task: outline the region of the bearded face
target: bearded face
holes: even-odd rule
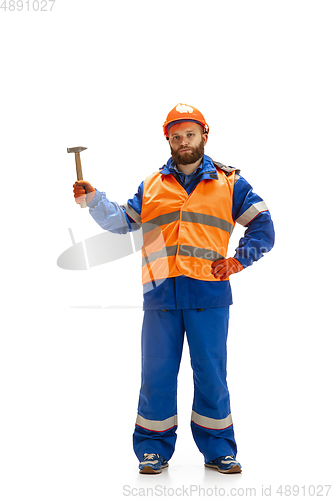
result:
[[[199,160],[199,159],[203,157],[204,153],[204,146],[205,142],[203,135],[198,146],[195,147],[190,145],[182,146],[176,149],[172,147],[170,142],[171,154],[172,158],[176,165],[182,164],[183,165],[192,164]]]

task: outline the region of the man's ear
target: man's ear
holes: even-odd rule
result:
[[[204,139],[204,144],[205,146],[208,140],[208,133],[204,133],[203,135]]]

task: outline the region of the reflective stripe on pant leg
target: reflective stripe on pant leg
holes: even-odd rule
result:
[[[208,429],[212,429],[221,430],[231,426],[232,424],[232,418],[230,413],[226,418],[222,419],[214,419],[203,416],[199,414],[194,411],[192,411],[191,420],[193,422],[200,426]]]
[[[224,455],[236,454],[237,450],[234,436],[230,405],[229,393],[226,379],[227,341],[229,314],[229,306],[220,308],[204,309],[203,311],[191,310],[184,311],[184,320],[189,346],[194,379],[194,395],[191,427],[194,439],[199,449],[204,455],[206,462]]]
[[[184,332],[182,310],[165,311],[147,310],[144,314],[142,330],[142,377],[138,408],[138,414],[133,438],[134,450],[140,461],[144,453],[159,453],[168,460],[173,453],[176,440],[177,418],[177,379],[182,351]]]
[[[147,430],[149,430],[159,432],[163,432],[170,429],[175,426],[177,426],[177,415],[173,415],[175,416],[169,418],[162,421],[154,420],[150,420],[143,418],[141,415],[137,415],[136,424],[137,425]]]

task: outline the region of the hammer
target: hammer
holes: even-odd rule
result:
[[[75,153],[76,170],[77,174],[77,179],[78,181],[83,180],[82,169],[80,156],[80,152],[81,152],[88,148],[82,147],[76,147],[72,148],[67,148],[67,152],[70,153]],[[86,206],[86,200],[85,200],[81,203],[80,204],[81,208],[85,208]]]

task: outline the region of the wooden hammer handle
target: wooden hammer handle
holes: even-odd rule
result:
[[[80,157],[80,153],[75,153],[76,170],[77,174],[77,179],[78,181],[83,180],[82,169]],[[81,208],[85,208],[87,206],[86,204],[86,200],[85,200],[81,203],[80,204]]]

